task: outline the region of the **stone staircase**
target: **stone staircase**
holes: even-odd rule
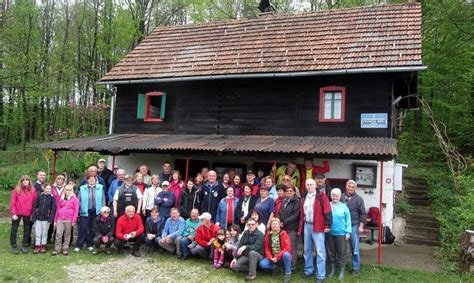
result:
[[[404,189],[405,197],[412,206],[412,211],[406,215],[406,228],[405,241],[407,244],[411,244],[433,246],[437,246],[439,243],[439,224],[435,218],[433,213],[431,210],[427,193],[428,193],[428,187],[426,182],[424,179],[411,177],[404,177]]]

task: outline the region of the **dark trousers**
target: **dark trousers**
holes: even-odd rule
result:
[[[10,243],[12,247],[17,247],[17,233],[20,223],[20,221],[23,221],[23,234],[22,245],[26,247],[28,247],[31,242],[32,221],[31,223],[30,219],[30,216],[18,216],[18,220],[12,220],[12,224],[10,238]]]
[[[297,244],[298,238],[297,231],[287,231],[290,239],[291,247],[292,251],[291,252],[292,257],[291,262],[291,267],[292,271],[295,271],[296,269],[298,255],[297,252]]]
[[[93,237],[94,239],[93,226],[94,220],[96,217],[96,213],[95,209],[93,209],[88,211],[88,216],[82,216],[80,217],[80,221],[79,234],[77,242],[76,247],[81,248],[87,240],[87,247],[92,247],[93,245]]]
[[[127,242],[134,242],[134,244],[132,250],[132,251],[136,252],[139,251],[140,248],[143,243],[145,238],[145,234],[143,233],[139,235],[132,239],[126,240],[115,239],[114,244],[116,248],[120,251],[122,251],[124,247]]]
[[[114,237],[112,236],[111,238],[110,236],[107,243],[103,243],[103,241],[98,237],[94,237],[93,240],[94,245],[96,249],[99,249],[101,245],[101,244],[105,244],[105,246],[108,250],[109,249],[114,241]]]
[[[326,242],[327,254],[329,263],[337,263],[337,266],[341,267],[345,266],[347,245],[346,241],[344,236],[334,236],[327,234],[326,237]]]

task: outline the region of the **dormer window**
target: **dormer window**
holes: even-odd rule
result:
[[[345,87],[337,86],[329,86],[320,88],[320,94],[319,117],[319,122],[345,122]]]
[[[145,94],[138,94],[137,113],[137,119],[142,119],[146,122],[163,122],[165,116],[166,98],[166,93],[162,92],[155,91],[153,92],[149,92]]]

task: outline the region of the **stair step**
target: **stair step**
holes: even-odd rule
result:
[[[431,226],[425,225],[421,225],[407,224],[406,227],[407,233],[414,232],[414,234],[433,235],[439,235],[439,228]]]
[[[429,190],[427,186],[423,185],[409,184],[404,184],[404,191],[407,192],[414,191],[427,192]]]
[[[407,226],[412,226],[427,227],[431,227],[439,229],[440,226],[436,219],[432,218],[410,218],[408,216],[406,222]]]
[[[419,245],[432,246],[436,246],[440,243],[439,242],[438,240],[431,240],[420,237],[414,237],[405,235],[405,243],[410,244]]]
[[[437,241],[439,240],[439,236],[438,233],[427,233],[423,232],[426,230],[408,230],[405,236],[415,237],[417,238],[430,240]]]
[[[417,200],[415,199],[425,200],[429,200],[428,196],[426,195],[428,194],[408,194],[404,197],[407,199],[412,199]]]
[[[412,210],[410,214],[411,215],[424,216],[428,215],[429,216],[434,216],[434,214],[430,207],[423,206],[419,206],[415,205],[413,207],[412,205]]]
[[[418,200],[408,199],[408,203],[415,206],[421,206],[428,207],[430,205],[429,200]]]
[[[404,183],[408,183],[420,185],[427,185],[426,179],[418,177],[404,176],[403,181]]]

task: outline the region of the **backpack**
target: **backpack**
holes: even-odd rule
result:
[[[374,227],[378,227],[379,225],[379,223],[380,211],[378,207],[370,207],[367,216],[367,218],[372,220],[367,224],[367,226]]]
[[[382,244],[393,244],[395,241],[395,237],[391,231],[391,230],[388,226],[384,226],[382,232]]]

